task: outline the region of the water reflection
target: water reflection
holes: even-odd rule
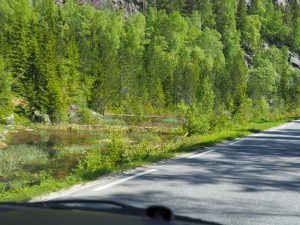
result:
[[[64,131],[42,130],[17,130],[16,132],[10,133],[7,139],[8,146],[11,148],[15,148],[29,146],[33,146],[37,147],[42,151],[47,152],[49,160],[47,164],[42,167],[36,166],[30,166],[32,172],[36,172],[43,169],[51,171],[52,175],[57,178],[66,176],[76,165],[81,157],[82,158],[87,149],[92,147],[95,144],[101,140],[106,139],[108,135],[103,132],[99,131]]]

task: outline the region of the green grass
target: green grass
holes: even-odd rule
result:
[[[35,181],[35,177],[38,173],[37,168],[45,168],[48,162],[48,154],[41,150],[38,146],[17,145],[9,146],[2,150],[0,150],[0,192],[6,192],[7,190],[11,190],[20,188],[26,186],[30,183]]]
[[[205,148],[225,140],[231,140],[248,135],[254,132],[258,132],[280,125],[296,118],[289,117],[287,118],[281,118],[270,121],[262,121],[252,122],[242,127],[238,127],[220,131],[216,131],[210,134],[204,135],[194,135],[190,137],[184,137],[181,133],[171,132],[171,136],[163,140],[156,135],[147,133],[133,134],[128,134],[128,139],[137,141],[137,144],[133,144],[120,138],[117,139],[108,144],[106,150],[101,151],[96,147],[88,152],[85,159],[81,160],[78,167],[68,176],[63,179],[56,180],[46,174],[40,174],[36,179],[36,184],[6,192],[0,192],[0,201],[15,201],[20,202],[29,200],[37,196],[69,187],[75,184],[82,183],[98,178],[99,176],[136,167],[164,159],[173,157],[179,154]],[[65,149],[71,153],[77,154],[86,150],[72,146]],[[160,144],[154,145],[155,141]]]
[[[62,147],[56,147],[56,157],[60,158],[67,157],[71,155],[79,155],[83,154],[87,151],[88,151],[90,147],[88,146],[70,145],[72,146]]]
[[[8,171],[15,171],[18,164],[19,165],[23,165],[42,164],[46,164],[48,159],[48,155],[36,146],[19,145],[17,146],[9,146],[4,150],[0,151],[0,176],[10,172]]]

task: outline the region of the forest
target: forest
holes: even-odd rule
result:
[[[230,120],[242,124],[253,119],[261,119],[277,114],[296,111],[300,106],[300,69],[289,61],[291,57],[297,58],[300,53],[300,8],[298,0],[289,0],[284,5],[272,0],[242,0],[180,0],[172,1],[164,0],[148,1],[147,9],[140,12],[128,14],[121,10],[113,10],[109,7],[99,10],[87,4],[79,4],[73,0],[67,0],[62,4],[58,4],[53,0],[0,0],[0,118],[14,114],[19,118],[32,119],[35,111],[47,114],[53,123],[72,122],[69,109],[76,106],[76,112],[82,121],[89,122],[93,112],[101,114],[114,113],[143,116],[156,115],[184,115],[186,128],[191,133],[205,133],[216,126],[222,126]]]

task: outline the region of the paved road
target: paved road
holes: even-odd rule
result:
[[[176,159],[163,162],[144,168],[137,169],[131,173],[114,176],[91,184],[80,190],[73,189],[60,197],[65,198],[108,199],[138,206],[145,206],[153,204],[161,204],[172,208],[178,214],[233,225],[296,225],[300,225],[300,121],[296,121],[274,129],[233,142],[209,148],[205,154],[195,153]]]

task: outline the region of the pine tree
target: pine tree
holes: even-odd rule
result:
[[[258,49],[260,45],[261,39],[260,33],[261,29],[261,23],[258,15],[250,15],[246,17],[241,31],[241,43],[244,48],[248,50],[254,51]]]
[[[281,11],[275,7],[274,3],[272,1],[268,3],[266,10],[265,19],[263,23],[262,30],[262,34],[265,39],[270,43],[273,44],[277,44],[275,45],[280,46],[284,44],[286,40],[286,38],[290,33],[290,29],[286,26],[284,24],[283,19],[283,15]]]
[[[287,3],[287,8],[288,6],[291,10],[292,14],[292,16],[294,19],[300,16],[300,5],[298,0],[288,0]]]
[[[145,100],[143,97],[144,96],[143,85],[141,79],[144,75],[143,64],[144,49],[145,35],[145,18],[140,14],[136,14],[138,15],[133,15],[126,20],[125,25],[125,30],[126,34],[122,37],[120,50],[119,53],[120,75],[120,81],[121,89],[120,91],[121,103],[125,109],[124,108],[125,112],[129,112],[140,111],[140,107]]]
[[[124,34],[124,26],[123,14],[115,13],[108,11],[100,11],[95,14],[94,20],[96,26],[93,35],[96,58],[95,59],[99,66],[96,67],[94,73],[94,89],[92,95],[91,101],[91,105],[93,108],[95,110],[103,113],[105,109],[120,108],[121,102],[120,91],[121,87],[119,78],[120,70],[118,63],[118,52],[120,48],[121,38]],[[102,105],[102,109],[97,108]]]
[[[57,66],[56,45],[54,35],[48,32],[48,24],[44,22],[40,28],[40,40],[39,38],[40,50],[39,55],[37,59],[37,73],[35,79],[33,80],[34,84],[34,89],[36,97],[32,103],[34,108],[38,109],[42,112],[49,114],[50,118],[54,121],[58,121],[65,120],[66,112],[66,107],[61,88],[57,71]]]
[[[13,77],[17,80],[23,77],[26,72],[29,63],[30,39],[29,21],[30,13],[28,7],[28,2],[22,1],[17,3],[12,2],[12,9],[14,13],[9,25],[9,31],[7,34],[7,39],[9,48],[8,53],[10,71],[11,71]],[[14,91],[20,92],[20,82],[15,82],[13,86]],[[21,7],[24,10],[20,11]]]
[[[184,9],[187,15],[188,14],[190,17],[195,11],[198,12],[201,18],[201,22],[203,27],[205,27],[214,28],[215,24],[215,16],[213,13],[213,5],[211,0],[200,0],[202,1],[196,0],[187,0],[186,2],[185,9]]]
[[[232,52],[232,54],[229,59],[229,64],[231,64],[227,67],[229,68],[230,74],[232,80],[232,84],[233,90],[232,89],[234,103],[235,105],[235,109],[238,109],[246,98],[246,94],[248,78],[248,69],[245,60],[243,56],[243,52],[241,48],[237,48],[236,50]]]
[[[263,0],[251,0],[250,8],[249,10],[250,14],[255,15],[259,15],[257,16],[263,17],[266,11],[265,5],[265,1]]]
[[[247,14],[247,4],[246,0],[239,0],[238,3],[237,13],[236,18],[236,25],[238,30],[243,30],[244,25],[246,20]]]
[[[5,69],[4,63],[2,58],[0,58],[0,119],[4,118],[2,117],[4,116],[8,116],[10,112],[11,113],[13,108],[12,103],[12,93],[11,91],[12,79],[10,75]]]
[[[14,0],[8,1],[0,0],[0,49],[5,67],[1,72],[0,86],[1,112],[7,106],[8,112],[11,97],[15,95],[28,101],[30,110],[49,114],[53,121],[65,120],[68,106],[75,104],[81,111],[90,113],[87,107],[101,113],[108,111],[112,112],[144,114],[162,113],[165,109],[172,110],[178,105],[185,105],[187,115],[190,119],[190,128],[204,133],[211,129],[212,117],[217,116],[215,123],[224,123],[230,119],[248,118],[247,110],[252,104],[264,114],[270,109],[275,111],[283,105],[290,109],[299,105],[299,87],[298,70],[291,68],[288,62],[288,49],[300,54],[300,8],[297,0],[289,0],[285,7],[275,5],[273,0],[252,0],[248,9],[247,0],[178,0],[174,1],[166,0],[149,1],[151,6],[146,14],[139,13],[127,15],[120,11],[114,11],[110,9],[98,10],[86,4],[78,5],[76,1],[68,0],[60,7],[52,0]],[[255,53],[255,57],[247,67],[244,57],[244,51]],[[265,41],[271,46],[267,50],[260,47]],[[199,118],[205,122],[199,124]]]
[[[299,55],[300,53],[300,17],[299,17],[295,19],[294,22],[292,37],[292,46],[294,50],[298,52]]]

